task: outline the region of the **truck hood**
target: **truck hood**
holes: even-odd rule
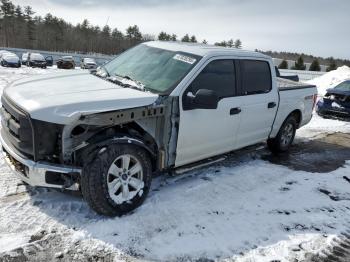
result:
[[[153,104],[157,99],[159,95],[151,93],[119,86],[86,72],[78,71],[80,72],[64,72],[46,75],[27,78],[16,81],[4,89],[4,93],[5,97],[30,114],[30,116],[34,119],[61,124],[68,124],[74,122],[82,115],[138,107]]]

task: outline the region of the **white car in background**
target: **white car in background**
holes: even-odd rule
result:
[[[81,61],[81,69],[95,69],[97,68],[97,64],[95,60],[91,58],[83,58]]]
[[[30,53],[23,53],[21,59],[21,61],[22,65],[26,65],[28,60],[29,54]]]

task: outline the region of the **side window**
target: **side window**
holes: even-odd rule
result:
[[[241,60],[240,63],[241,67],[242,85],[242,91],[243,95],[267,93],[272,89],[272,80],[270,68],[269,63],[265,61],[251,60]]]
[[[216,60],[209,63],[196,78],[191,84],[188,89],[186,93],[191,92],[194,96],[199,89],[206,89],[210,90],[215,91],[219,98],[235,96],[236,94],[236,83],[234,61],[232,60]]]

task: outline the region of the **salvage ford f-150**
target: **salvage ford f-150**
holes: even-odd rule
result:
[[[124,214],[136,208],[144,201],[150,188],[152,176],[155,172],[175,170],[188,164],[264,141],[273,152],[283,152],[288,150],[293,141],[296,129],[306,124],[311,120],[317,92],[315,87],[277,78],[271,58],[259,53],[236,49],[194,44],[163,42],[147,42],[128,50],[96,71],[91,73],[79,71],[58,73],[15,81],[5,88],[2,97],[2,117],[1,142],[6,161],[23,181],[31,185],[82,191],[83,196],[92,208],[99,213],[111,216]]]

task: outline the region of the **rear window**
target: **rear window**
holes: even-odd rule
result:
[[[270,68],[269,63],[265,61],[253,60],[241,60],[240,64],[241,64],[242,85],[242,89],[243,95],[257,94],[268,93],[272,88],[272,81]]]

